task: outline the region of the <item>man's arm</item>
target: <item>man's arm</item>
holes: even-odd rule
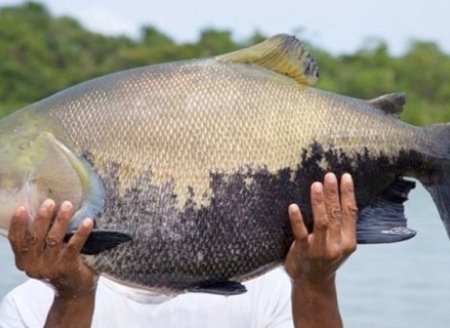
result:
[[[313,232],[309,235],[299,208],[295,205],[289,206],[289,215],[295,239],[286,258],[285,267],[292,280],[292,308],[295,327],[342,327],[342,320],[339,312],[335,281],[336,271],[340,266],[356,248],[356,224],[357,210],[354,192],[353,182],[349,174],[343,174],[339,191],[336,175],[329,173],[325,176],[323,184],[316,182],[311,187],[311,199],[314,221]]]
[[[28,213],[24,207],[18,207],[12,219],[8,237],[12,246],[15,256],[16,266],[30,277],[39,279],[49,283],[55,290],[54,300],[47,317],[45,327],[90,327],[94,311],[96,283],[98,275],[81,261],[80,251],[93,227],[93,222],[89,219],[84,220],[77,231],[66,245],[63,241],[66,230],[73,213],[72,205],[68,202],[63,203],[55,216],[55,203],[48,199],[40,207],[36,218],[31,227],[27,228]],[[53,216],[55,218],[52,225]]]

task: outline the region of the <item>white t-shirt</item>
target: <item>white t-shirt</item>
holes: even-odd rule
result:
[[[123,286],[103,277],[99,278],[92,328],[155,327],[190,327],[194,328],[209,327],[213,328],[228,327],[234,328],[293,327],[291,309],[291,286],[289,278],[282,268],[277,268],[255,279],[250,280],[245,283],[248,290],[245,294],[230,296],[224,296],[200,293],[187,293],[172,297],[165,296]],[[37,280],[31,279],[10,292],[3,300],[0,309],[0,328],[6,328],[27,327],[31,328],[43,326],[53,299],[53,290],[45,284]]]

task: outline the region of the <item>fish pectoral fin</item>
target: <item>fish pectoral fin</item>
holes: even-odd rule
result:
[[[202,282],[197,285],[190,288],[187,290],[190,292],[206,293],[226,296],[243,294],[247,291],[246,287],[242,284],[238,282],[230,281],[225,281],[221,282]]]
[[[387,114],[399,117],[403,110],[403,106],[406,102],[406,98],[404,93],[393,93],[389,94],[383,95],[368,101],[375,107],[381,110]]]
[[[27,153],[28,160],[33,166],[33,170],[30,174],[36,195],[34,197],[40,201],[51,197],[59,206],[64,200],[70,200],[75,208],[80,207],[83,201],[83,184],[77,171],[73,164],[73,159],[75,156],[70,150],[51,133],[41,132],[29,143],[29,150]]]
[[[398,178],[387,190],[377,197],[367,206],[360,211],[357,223],[357,243],[362,244],[391,243],[406,240],[415,236],[416,232],[407,227],[407,220],[404,213],[404,208],[403,204],[407,199],[409,191],[415,187],[415,182]]]
[[[120,232],[111,230],[96,230],[94,229],[89,236],[81,250],[81,253],[87,255],[94,255],[113,248],[125,242],[131,241],[132,237],[125,233]],[[64,242],[68,242],[71,237],[75,234],[75,230],[66,234],[64,238]]]
[[[318,67],[314,59],[304,47],[304,46],[296,37],[285,34],[278,34],[260,43],[250,47],[216,57],[216,61],[251,64],[259,65],[265,68],[290,77],[294,79],[298,82],[305,85],[312,85],[316,83],[319,76]]]
[[[47,132],[40,132],[30,144],[30,148],[28,162],[32,163],[34,167],[31,177],[35,192],[35,198],[41,201],[48,198],[52,198],[58,205],[67,200],[71,201],[76,211],[70,223],[68,231],[76,230],[82,220],[87,217],[95,218],[101,212],[104,203],[105,193],[102,182],[92,166],[83,157],[79,157],[63,143],[52,134]]]

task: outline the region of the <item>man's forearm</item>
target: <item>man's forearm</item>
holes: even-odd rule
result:
[[[80,296],[72,298],[64,298],[55,296],[53,303],[48,314],[45,326],[47,328],[54,328],[58,327],[71,328],[86,328],[91,326],[94,311],[95,299],[95,290],[93,290]]]
[[[337,296],[334,278],[324,284],[304,283],[292,283],[292,301],[294,325],[297,327],[307,328],[312,327],[329,327],[334,328],[343,326],[341,317],[339,312]]]

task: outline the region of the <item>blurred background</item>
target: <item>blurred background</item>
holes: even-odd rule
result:
[[[319,88],[356,97],[368,99],[387,93],[402,91],[408,95],[402,120],[419,125],[450,121],[450,27],[448,21],[450,1],[399,0],[395,1],[317,0],[308,2],[284,0],[270,2],[233,0],[187,1],[166,0],[157,2],[128,0],[120,1],[55,0],[32,2],[0,0],[0,116],[82,81],[110,72],[138,66],[197,57],[205,57],[230,51],[253,44],[277,33],[292,33],[306,43],[320,68]],[[404,243],[378,246],[361,246],[339,274],[339,290],[343,317],[347,327],[450,327],[450,245],[433,203],[424,189],[419,186],[406,206],[411,228],[418,230],[418,236]],[[11,288],[25,278],[15,270],[7,241],[0,238],[0,298]]]

